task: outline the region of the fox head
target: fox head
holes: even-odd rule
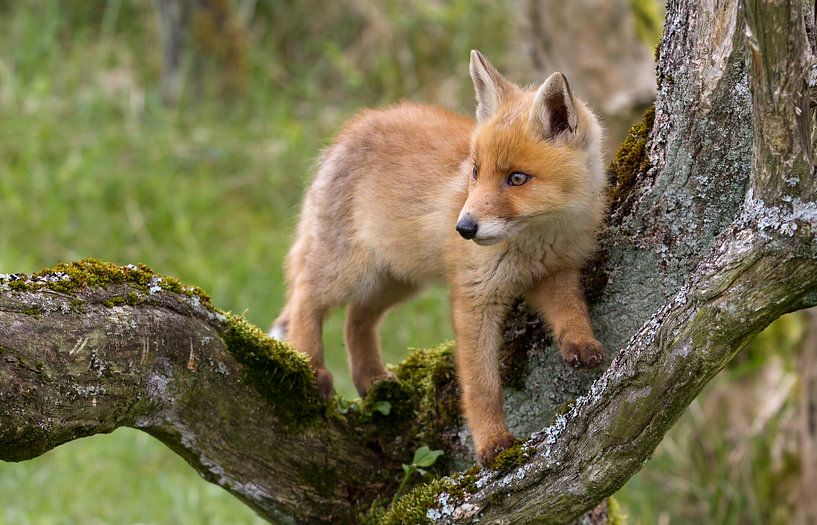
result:
[[[560,73],[552,73],[537,90],[523,89],[507,80],[475,49],[471,52],[470,73],[475,87],[477,104],[477,125],[472,136],[469,159],[463,164],[468,183],[468,197],[458,217],[456,228],[460,235],[481,245],[490,245],[512,237],[527,227],[545,223],[556,218],[580,216],[585,210],[595,216],[601,206],[604,178],[601,166],[601,128],[596,118],[581,101],[573,96],[566,77]]]

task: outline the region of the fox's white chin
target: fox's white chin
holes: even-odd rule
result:
[[[492,236],[490,237],[484,237],[482,238],[476,237],[472,239],[475,243],[481,246],[488,246],[493,245],[505,240],[505,236]]]
[[[512,222],[503,219],[480,220],[477,235],[471,240],[481,246],[487,246],[494,245],[513,237],[522,229],[524,223],[518,221]]]

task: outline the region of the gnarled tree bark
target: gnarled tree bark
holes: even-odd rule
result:
[[[532,435],[510,466],[450,477],[414,500],[414,515],[435,523],[569,523],[613,493],[642,466],[669,428],[705,384],[756,334],[782,313],[817,305],[817,183],[813,161],[815,77],[813,6],[801,1],[773,2],[728,0],[717,4],[676,0],[669,3],[658,68],[659,88],[647,158],[630,164],[630,174],[619,172],[609,227],[602,240],[600,256],[586,276],[601,340],[618,354],[600,378],[562,365],[539,321],[520,309],[508,322],[506,410],[511,428],[519,435]],[[127,426],[141,428],[167,443],[209,480],[225,487],[271,520],[283,523],[350,522],[377,497],[391,493],[412,445],[426,440],[446,448],[450,472],[470,463],[466,434],[459,419],[434,421],[440,407],[418,401],[405,386],[417,366],[400,369],[400,382],[381,383],[381,394],[396,406],[393,415],[378,415],[365,406],[355,418],[340,414],[336,405],[318,406],[306,399],[269,396],[269,384],[254,380],[253,362],[228,351],[235,321],[184,295],[123,283],[62,293],[42,289],[17,291],[8,277],[0,285],[0,458],[13,461],[33,457],[70,439]],[[449,401],[455,386],[443,365],[425,385],[432,400]],[[137,304],[112,306],[116,297],[134,297]],[[416,421],[435,422],[434,435]],[[296,369],[277,391],[300,377]],[[398,520],[399,507],[384,519]],[[308,408],[300,421],[294,408]],[[555,416],[569,402],[567,414]]]

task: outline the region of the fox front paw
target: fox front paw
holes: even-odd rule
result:
[[[477,449],[477,461],[481,467],[489,467],[494,461],[498,454],[516,444],[517,440],[511,433],[506,431],[489,439]]]
[[[564,340],[560,342],[560,346],[563,357],[566,363],[576,368],[595,368],[604,361],[604,351],[602,345],[596,340],[591,338],[583,340]]]

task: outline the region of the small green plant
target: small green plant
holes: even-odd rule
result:
[[[372,407],[373,410],[378,412],[386,416],[390,414],[391,410],[391,404],[387,401],[382,400],[376,402]]]
[[[338,405],[338,409],[339,413],[343,414],[347,414],[352,413],[356,414],[360,413],[360,398],[356,399],[350,400],[340,396],[337,397]]]
[[[431,467],[444,452],[441,450],[432,450],[427,446],[423,446],[416,450],[411,465],[403,464],[402,467],[405,474],[390,504],[394,505],[395,501],[400,497],[408,481],[414,473],[418,473],[423,476],[427,474],[426,468]]]

